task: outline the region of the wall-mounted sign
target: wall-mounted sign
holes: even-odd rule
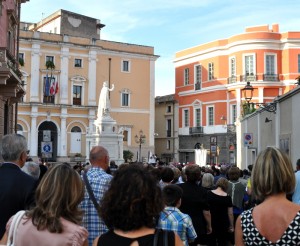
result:
[[[253,144],[253,134],[251,133],[244,133],[244,145],[245,147],[249,147],[250,145],[250,148]]]

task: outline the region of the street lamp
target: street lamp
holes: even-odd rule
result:
[[[139,143],[139,156],[138,161],[141,162],[141,146],[144,142],[145,143],[146,136],[144,135],[142,130],[140,130],[139,133],[139,135],[135,135],[135,141],[138,145]]]
[[[250,106],[250,103],[252,106],[256,105],[265,110],[269,112],[272,112],[276,113],[276,103],[272,102],[273,103],[255,103],[251,102],[251,101],[253,97],[253,92],[254,88],[252,86],[249,81],[248,81],[246,85],[242,90],[244,94],[244,97],[246,101],[248,106]]]

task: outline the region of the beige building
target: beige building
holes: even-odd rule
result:
[[[178,162],[178,145],[179,147],[178,138],[178,103],[175,99],[175,94],[170,94],[172,95],[159,96],[155,98],[155,153],[157,157],[162,161],[167,163],[172,162]]]
[[[124,135],[124,150],[131,150],[135,156],[140,146],[135,142],[134,137],[142,129],[147,138],[142,147],[142,157],[147,157],[148,151],[154,151],[154,106],[155,62],[158,56],[154,54],[154,47],[102,40],[100,36],[100,31],[105,25],[101,24],[99,20],[62,10],[60,10],[36,24],[23,23],[20,33],[20,48],[19,55],[24,61],[24,66],[20,68],[25,86],[27,92],[19,106],[18,131],[27,137],[30,148],[30,156],[35,157],[47,157],[49,161],[68,161],[79,155],[86,156],[90,148],[86,143],[86,135],[92,133],[95,128],[94,123],[97,113],[99,95],[104,81],[108,81],[110,89],[114,83],[114,90],[110,93],[111,111],[110,115],[117,123],[118,128],[122,128]]]

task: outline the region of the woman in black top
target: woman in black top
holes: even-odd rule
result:
[[[100,209],[102,218],[110,230],[93,241],[93,246],[99,245],[104,246],[122,245],[127,246],[131,245],[148,246],[153,245],[156,229],[155,231],[156,220],[164,207],[163,203],[161,190],[157,182],[154,178],[142,165],[135,164],[131,164],[116,171],[110,187],[105,194],[101,202]],[[183,244],[178,235],[175,235],[174,232],[168,232],[166,236],[168,240],[167,245],[173,245],[178,246]],[[159,233],[157,245],[164,245],[163,241],[163,233]]]

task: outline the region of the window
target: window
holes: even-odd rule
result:
[[[24,60],[24,53],[19,53],[18,58]]]
[[[81,105],[82,91],[82,86],[74,85],[73,86],[73,105]]]
[[[183,110],[183,127],[189,127],[189,111],[190,110],[187,109]]]
[[[74,126],[71,130],[71,132],[81,132],[81,128],[77,126]]]
[[[195,68],[194,72],[195,74],[195,88],[196,90],[200,90],[201,89],[202,77],[202,69],[201,65],[196,65]]]
[[[167,108],[167,113],[171,113],[171,105],[168,105]]]
[[[254,75],[254,56],[252,55],[246,55],[245,58],[245,71],[246,75]]]
[[[210,106],[208,108],[208,126],[213,126],[214,124],[214,107]]]
[[[77,67],[82,67],[82,59],[77,59],[75,58],[74,62],[74,66]]]
[[[57,27],[54,27],[54,34],[57,34]]]
[[[122,60],[122,72],[129,72],[130,70],[130,61],[128,60]]]
[[[189,68],[185,68],[187,69],[184,69],[184,85],[188,85],[189,83]]]
[[[266,74],[269,75],[274,75],[275,73],[275,55],[266,55]]]
[[[171,119],[167,119],[167,137],[171,137],[172,122]]]
[[[300,54],[298,54],[298,73],[300,73]]]
[[[128,132],[129,131],[125,130],[123,132],[123,141],[127,142],[128,140]]]
[[[195,126],[197,127],[201,126],[201,109],[200,108],[196,108],[195,111]]]
[[[214,63],[209,63],[208,66],[208,80],[213,80],[214,78]]]
[[[236,62],[235,58],[231,58],[230,61],[230,75],[231,77],[236,75]]]
[[[171,141],[169,140],[167,140],[167,144],[166,149],[169,150],[170,150],[171,145]]]
[[[237,113],[237,109],[236,105],[231,105],[231,122],[229,123],[234,124],[235,120],[236,122]]]
[[[128,93],[124,93],[123,91],[122,96],[122,106],[125,107],[123,106],[128,107],[129,105],[129,94]]]
[[[49,61],[53,62],[54,64],[54,56],[46,56],[46,62]]]

